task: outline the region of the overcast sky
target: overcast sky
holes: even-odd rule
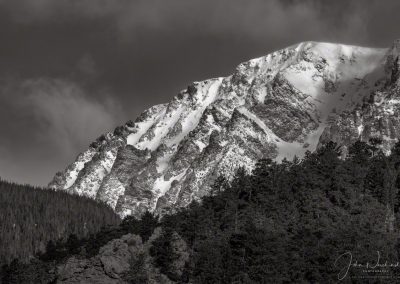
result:
[[[142,111],[152,105],[168,101],[191,82],[231,74],[236,65],[241,62],[299,42],[308,40],[325,41],[380,47],[390,46],[394,39],[400,38],[400,0],[370,0],[312,1],[302,0],[119,0],[0,0],[0,177],[18,182],[45,185],[50,181],[55,172],[63,169],[99,135],[137,116]]]

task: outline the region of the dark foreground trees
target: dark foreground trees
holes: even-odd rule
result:
[[[119,225],[120,219],[108,205],[98,203],[91,199],[68,194],[60,191],[47,190],[26,185],[21,185],[0,180],[0,264],[8,263],[16,258],[23,262],[28,260],[38,253],[44,252],[46,248],[51,251],[55,245],[57,241],[67,241],[68,246],[72,248],[77,245],[78,239],[89,236],[91,234],[99,231],[102,226],[111,225]]]
[[[212,190],[213,194],[172,215],[164,216],[159,223],[157,217],[147,213],[141,221],[129,216],[118,226],[103,230],[99,233],[81,241],[80,257],[89,257],[96,254],[101,245],[128,232],[141,235],[144,240],[148,240],[156,226],[162,226],[162,233],[154,239],[149,253],[153,264],[165,275],[177,283],[264,283],[337,283],[341,263],[335,262],[342,253],[350,252],[359,264],[376,263],[378,251],[381,263],[397,263],[400,253],[399,231],[400,205],[400,144],[396,144],[389,156],[383,155],[375,144],[370,145],[358,141],[350,149],[346,160],[340,159],[340,150],[333,142],[313,153],[307,153],[304,159],[277,163],[271,160],[260,160],[251,174],[241,169],[230,183],[220,177]],[[177,235],[185,241],[189,255],[183,270],[177,273],[174,263],[180,257],[174,245]],[[378,275],[355,268],[349,270],[347,277],[353,283],[364,283],[365,279],[357,277]],[[71,238],[68,245],[53,243],[52,251],[67,247],[70,254],[74,253],[76,239]],[[141,263],[133,267],[139,267],[140,273],[133,269],[129,279],[135,284],[135,275],[140,275],[141,284],[146,282]],[[22,271],[21,266],[14,263],[7,270],[13,277]],[[398,276],[400,269],[393,266],[385,275]],[[52,256],[47,253],[48,259],[40,264],[48,263]]]
[[[400,162],[400,144],[396,145],[390,156],[386,156],[374,147],[362,142],[358,142],[349,149],[349,157],[344,160],[340,159],[340,150],[335,143],[331,143],[313,153],[307,153],[303,160],[285,161],[279,164],[269,160],[260,160],[251,174],[247,174],[241,169],[234,180],[221,192],[219,188],[213,191],[218,193],[211,197],[205,197],[200,204],[195,203],[176,214],[163,218],[162,225],[166,231],[175,231],[185,239],[190,246],[191,256],[187,274],[194,283],[324,283],[337,281],[339,266],[334,261],[344,252],[351,252],[359,263],[376,262],[378,250],[383,264],[386,260],[394,263],[399,260],[398,225],[397,221],[400,217],[399,206],[400,196],[399,192]],[[158,259],[157,263],[161,269],[168,269],[170,255]],[[354,269],[349,271],[348,277],[364,276],[360,270]],[[399,269],[392,268],[389,274],[397,274]],[[160,248],[158,253],[166,253],[165,248]]]

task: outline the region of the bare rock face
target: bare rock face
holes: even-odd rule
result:
[[[383,141],[382,146],[384,152],[388,153],[400,136],[400,93],[399,64],[400,42],[396,41],[393,46],[388,52],[384,68],[387,79],[376,83],[385,84],[382,88],[370,93],[369,96],[364,96],[362,101],[357,104],[354,108],[331,116],[331,123],[325,129],[320,139],[320,144],[324,144],[328,141],[333,141],[344,146],[351,144],[358,140],[366,142],[371,138],[377,138]]]
[[[189,248],[188,247],[185,241],[175,232],[174,231],[171,243],[171,244],[174,255],[177,255],[176,259],[174,259],[172,264],[172,268],[176,274],[180,277],[184,272],[185,266],[188,262],[190,258]]]
[[[126,283],[123,277],[124,273],[130,269],[130,264],[131,258],[137,257],[143,249],[143,246],[141,238],[135,235],[129,235],[124,236],[120,239],[115,239],[109,242],[108,244],[101,248],[98,255],[89,259],[80,259],[76,257],[72,257],[67,260],[65,264],[59,266],[57,270],[58,277],[57,278],[59,283]]]
[[[92,261],[88,260],[80,260],[76,258],[70,258],[66,264],[58,269],[58,274],[59,276],[57,280],[58,283],[121,283],[121,282],[106,275],[103,270],[101,266],[101,262],[97,259]]]
[[[397,40],[392,47],[387,49],[377,49],[326,43],[305,42],[241,64],[231,76],[194,83],[174,97],[170,103],[153,106],[138,117],[134,122],[130,121],[113,132],[101,136],[64,171],[57,174],[49,186],[55,189],[78,193],[106,202],[122,216],[133,214],[137,216],[147,210],[163,214],[172,211],[208,194],[215,179],[220,175],[230,178],[240,166],[251,171],[258,159],[271,158],[279,161],[285,158],[301,157],[307,151],[314,151],[318,146],[332,140],[344,147],[359,139],[366,141],[370,138],[378,136],[384,141],[383,146],[386,150],[393,144],[400,130],[399,111],[400,102],[399,93],[399,56],[400,44]]]
[[[130,234],[122,236],[121,238],[112,240],[100,249],[97,255],[88,259],[77,256],[73,256],[57,267],[54,278],[57,283],[102,283],[106,284],[111,283],[131,283],[130,280],[137,280],[139,272],[144,283],[155,284],[163,283],[164,284],[175,283],[166,276],[160,273],[159,269],[154,266],[154,261],[150,255],[149,251],[153,241],[161,235],[161,228],[156,228],[153,234],[147,242],[143,244],[140,236]],[[174,232],[171,245],[177,258],[172,262],[173,272],[181,276],[190,255],[189,250],[186,243],[178,234]]]

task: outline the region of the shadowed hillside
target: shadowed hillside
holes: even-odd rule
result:
[[[87,198],[69,194],[65,192],[45,189],[34,187],[27,185],[22,185],[0,180],[0,263],[7,263],[16,258],[22,261],[27,261],[36,253],[44,251],[49,240],[54,240],[65,239],[72,234],[79,238],[85,237],[92,233],[99,231],[102,226],[119,224],[120,220],[113,210],[106,205]]]
[[[159,220],[147,212],[140,221],[131,216],[126,217],[120,225],[104,229],[95,235],[79,240],[70,241],[51,246],[47,252],[27,265],[15,262],[3,269],[3,282],[8,283],[28,283],[34,279],[38,283],[55,281],[62,283],[149,283],[331,283],[341,278],[362,284],[366,277],[399,277],[399,267],[391,267],[365,272],[362,267],[351,267],[347,273],[342,273],[349,259],[347,253],[351,253],[358,264],[375,263],[397,263],[400,254],[398,236],[400,169],[400,143],[396,144],[389,156],[385,156],[379,148],[380,141],[376,138],[369,143],[357,142],[351,146],[346,160],[340,158],[341,152],[335,143],[331,142],[313,153],[307,152],[303,160],[285,161],[279,164],[268,159],[259,161],[251,175],[240,169],[230,184],[223,178],[218,178],[212,189],[212,196],[204,197],[200,203],[193,202],[186,208]]]

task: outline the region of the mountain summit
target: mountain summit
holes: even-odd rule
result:
[[[183,206],[208,194],[211,186],[219,175],[229,178],[241,166],[251,171],[258,159],[270,158],[278,161],[304,155],[308,151],[313,151],[321,144],[331,141],[338,143],[345,153],[346,146],[357,140],[367,141],[372,137],[381,138],[383,149],[390,149],[400,132],[400,116],[399,63],[400,41],[396,41],[391,48],[384,49],[370,48],[328,43],[304,42],[240,64],[231,76],[195,82],[182,91],[168,103],[154,106],[142,113],[135,121],[131,121],[100,137],[70,165],[62,172],[57,173],[48,186],[55,189],[78,193],[106,202],[122,216],[130,214],[139,215],[146,210],[162,213]]]

